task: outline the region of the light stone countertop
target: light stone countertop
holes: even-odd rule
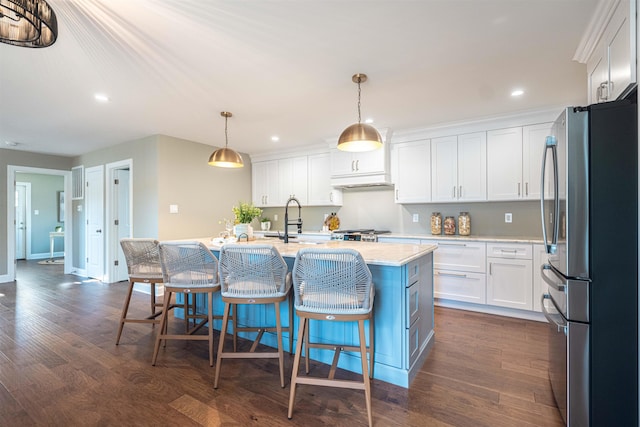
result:
[[[383,239],[388,238],[397,239],[442,240],[463,241],[486,242],[511,243],[536,244],[543,244],[542,237],[520,236],[500,236],[478,235],[463,236],[457,235],[450,236],[446,235],[414,234],[386,233],[388,234],[380,234],[379,238]],[[318,231],[303,231],[302,238],[309,238],[330,239],[331,233]],[[260,231],[254,231],[254,235],[261,236],[266,232]],[[297,232],[292,232],[289,236],[298,236]],[[277,233],[275,230],[267,233]]]
[[[437,246],[433,245],[401,243],[393,243],[357,242],[326,240],[307,240],[300,238],[293,240],[286,244],[282,241],[276,238],[257,238],[248,244],[273,244],[283,257],[295,257],[299,249],[306,248],[350,248],[359,251],[367,264],[387,266],[402,266],[437,249]],[[199,238],[193,239],[203,243],[212,250],[219,250],[223,243],[222,239],[216,238]],[[246,240],[241,242],[241,244],[247,244]]]

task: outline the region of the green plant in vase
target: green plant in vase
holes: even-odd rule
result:
[[[269,231],[271,227],[271,222],[269,218],[268,217],[264,217],[260,219],[261,225],[261,230],[264,231]]]
[[[240,202],[237,206],[233,206],[232,210],[234,214],[235,218],[234,234],[239,240],[246,236],[247,240],[253,239],[253,230],[250,224],[254,219],[260,217],[262,210],[248,203]]]

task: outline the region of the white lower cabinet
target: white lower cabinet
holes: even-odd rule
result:
[[[437,241],[430,244],[435,244],[439,247],[434,253],[434,297],[439,298],[481,304],[486,304],[486,277],[485,272],[486,246],[485,242],[461,242]]]
[[[525,310],[533,310],[532,274],[532,244],[502,244],[488,243],[487,248],[487,304]]]

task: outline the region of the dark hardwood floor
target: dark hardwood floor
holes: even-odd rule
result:
[[[62,265],[40,265],[32,261],[20,261],[17,282],[0,284],[0,426],[314,426],[331,425],[355,427],[367,424],[364,395],[361,391],[306,386],[299,386],[293,420],[287,420],[289,386],[280,389],[277,360],[224,360],[219,390],[212,389],[214,368],[209,367],[206,342],[170,342],[159,354],[157,366],[151,366],[154,331],[149,324],[126,324],[119,347],[114,344],[126,283],[109,284],[62,274]],[[374,426],[563,426],[562,421],[553,401],[547,374],[546,324],[442,308],[436,308],[436,339],[434,349],[409,390],[374,380],[372,386]],[[133,314],[147,314],[148,295],[135,294],[132,303]],[[294,357],[285,356],[289,378]],[[312,370],[327,371],[326,366],[314,362]],[[351,373],[339,372],[345,378],[353,377]]]

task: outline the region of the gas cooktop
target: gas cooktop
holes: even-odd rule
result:
[[[388,230],[363,229],[362,229],[347,229],[343,230],[334,230],[333,233],[346,234],[375,234],[373,235],[390,233],[390,231]]]

